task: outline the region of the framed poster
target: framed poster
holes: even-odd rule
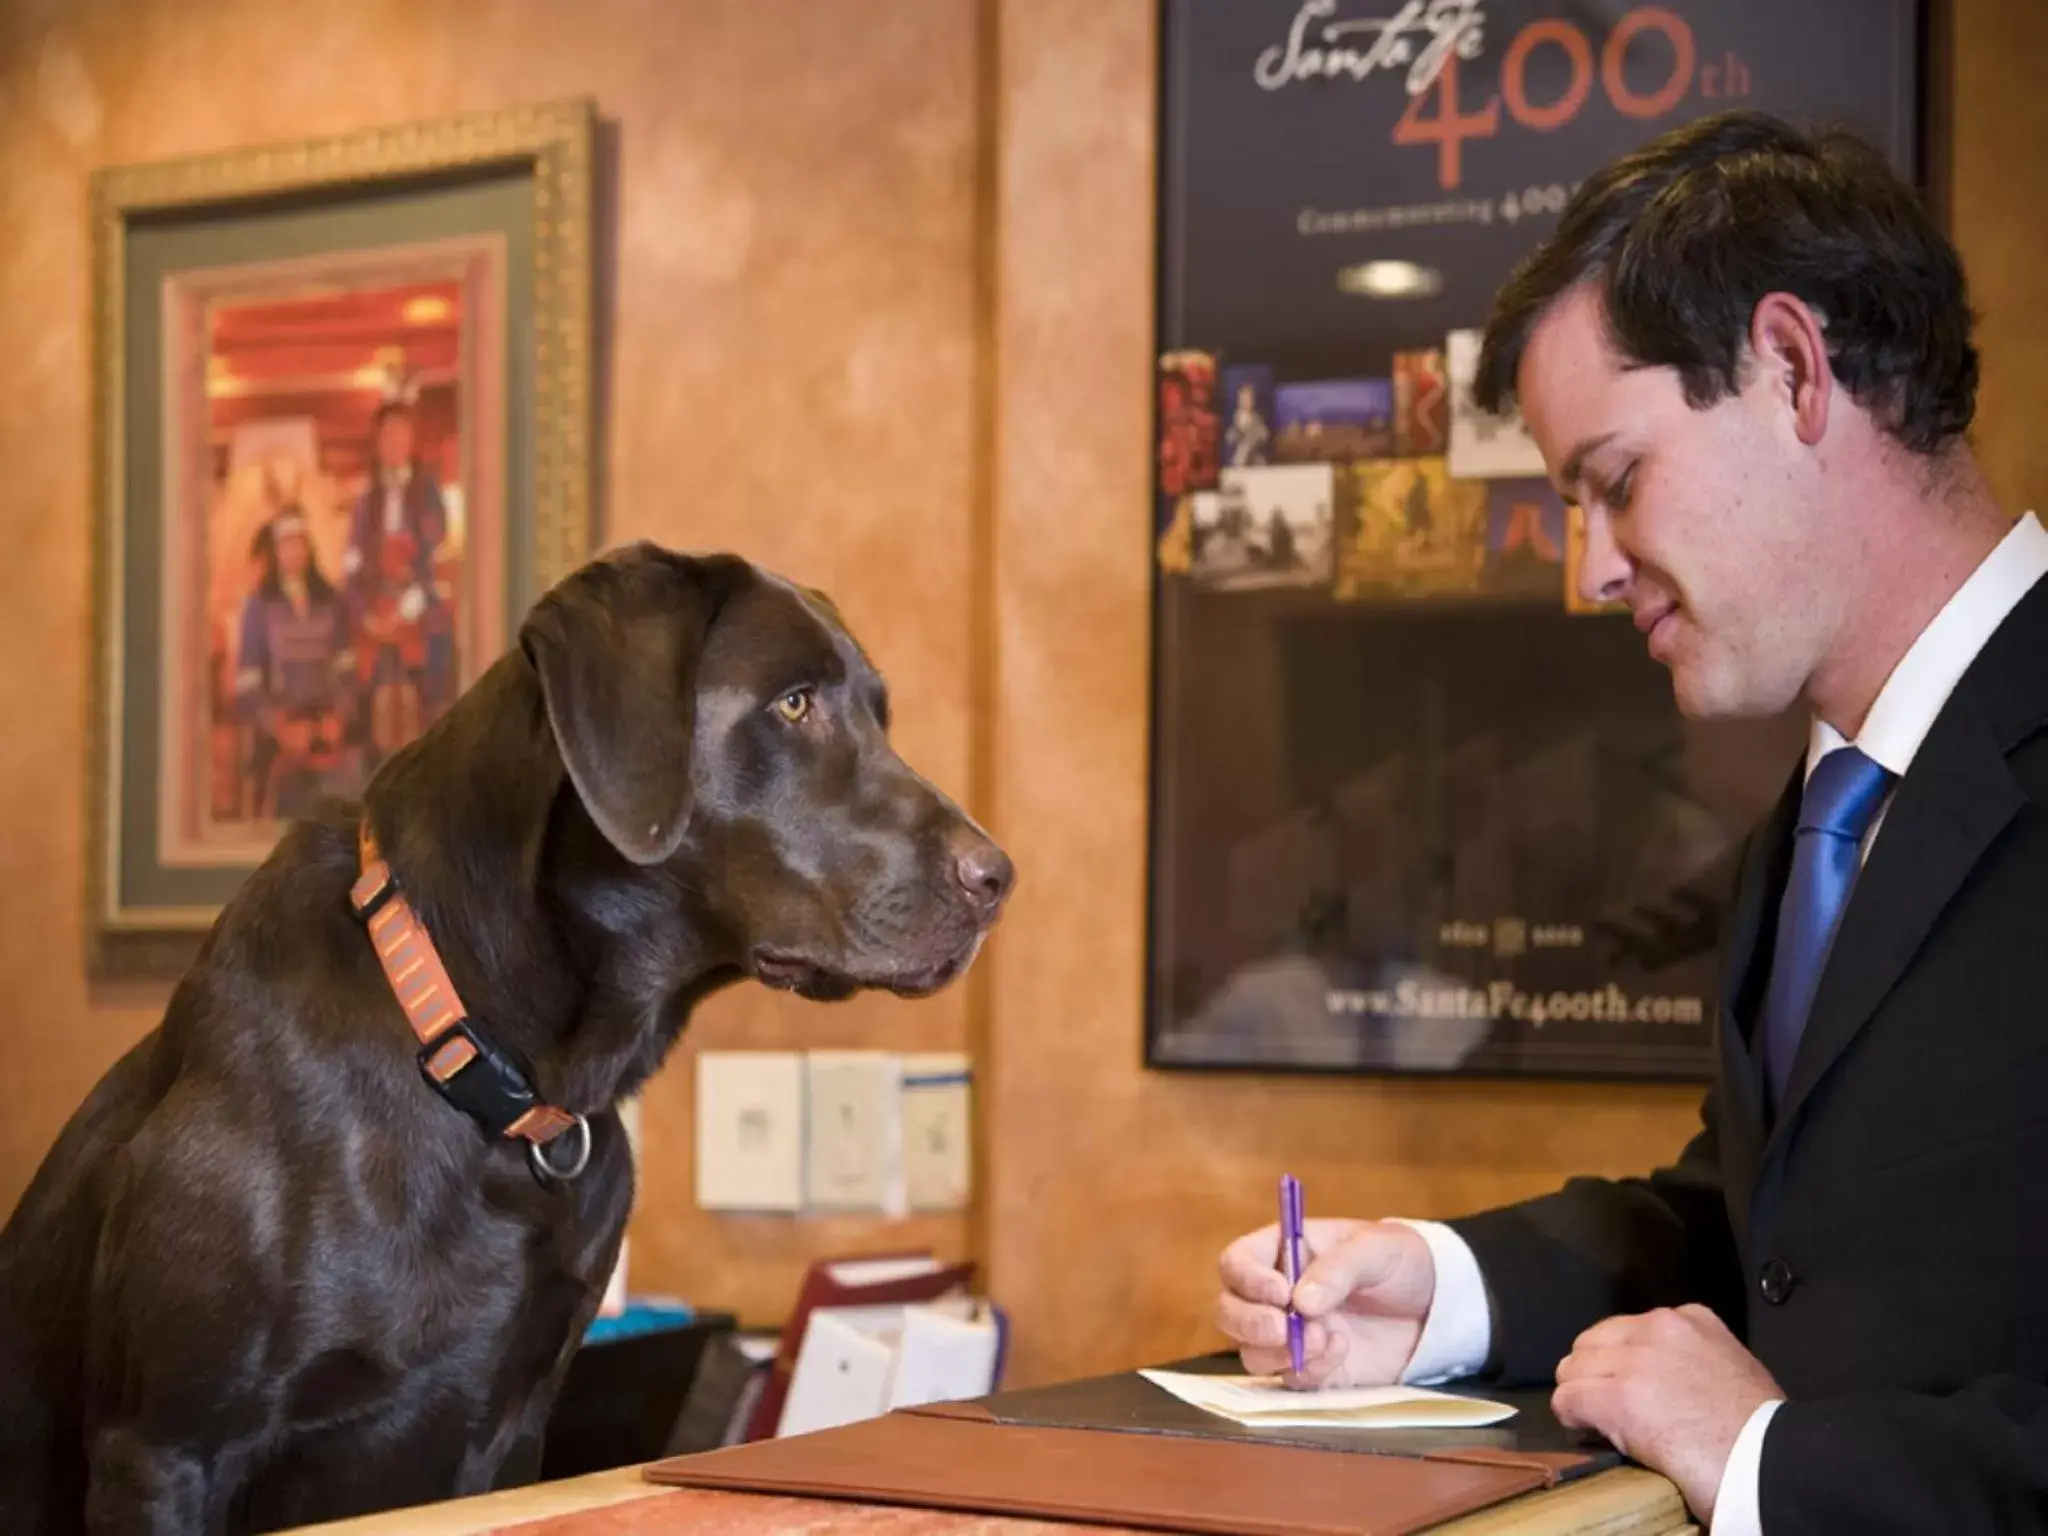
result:
[[[1779,794],[1804,739],[1804,719],[1687,723],[1625,614],[1585,609],[1573,593],[1582,536],[1519,422],[1482,417],[1469,399],[1478,338],[1494,292],[1593,169],[1672,126],[1737,105],[1860,132],[1924,187],[1926,7],[1915,0],[1413,0],[1165,0],[1162,9],[1151,830],[1146,1059],[1152,1066],[1692,1079],[1710,1076],[1722,902],[1742,835]]]
[[[589,550],[590,191],[593,112],[567,103],[184,161],[103,169],[94,178],[96,563],[87,929],[90,968],[99,975],[168,976],[182,972],[222,904],[274,845],[283,825],[330,796],[356,796],[384,758],[426,729],[507,644],[525,607]]]

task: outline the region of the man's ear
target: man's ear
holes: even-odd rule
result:
[[[704,562],[641,547],[586,566],[558,584],[532,610],[521,629],[520,644],[538,674],[555,745],[583,805],[603,835],[623,856],[641,866],[660,863],[676,852],[687,827],[692,801],[692,755],[698,662],[720,598]]]

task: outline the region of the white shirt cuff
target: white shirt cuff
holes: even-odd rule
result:
[[[1749,1417],[1732,1448],[1717,1490],[1710,1536],[1762,1536],[1759,1497],[1761,1454],[1768,1422],[1782,1402],[1774,1400],[1761,1404]]]
[[[1435,1272],[1434,1298],[1415,1349],[1400,1378],[1404,1384],[1425,1385],[1472,1375],[1483,1368],[1491,1348],[1491,1315],[1485,1286],[1477,1261],[1468,1244],[1450,1227],[1438,1222],[1392,1218],[1418,1232],[1430,1249]]]

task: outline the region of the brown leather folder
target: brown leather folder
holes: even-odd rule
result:
[[[999,1422],[980,1404],[903,1411],[809,1435],[758,1442],[655,1463],[645,1475],[659,1483],[1086,1522],[1205,1536],[1403,1536],[1548,1485],[1587,1459],[1572,1453],[1458,1446],[1420,1454],[1342,1453],[1290,1445]]]

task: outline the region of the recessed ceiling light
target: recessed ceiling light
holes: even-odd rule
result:
[[[1443,289],[1443,274],[1437,269],[1406,260],[1373,260],[1341,268],[1337,274],[1337,287],[1345,293],[1381,299],[1398,299],[1433,297]]]

